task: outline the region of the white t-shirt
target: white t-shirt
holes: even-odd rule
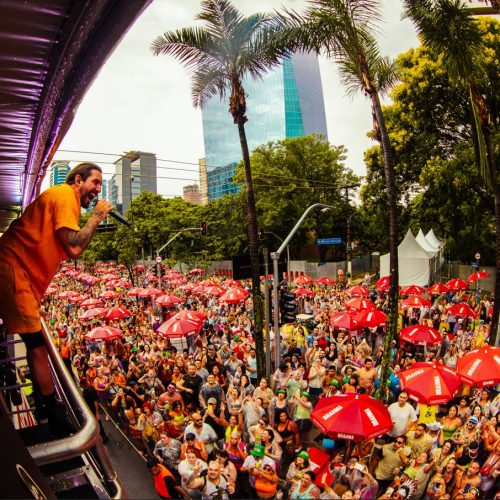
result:
[[[408,421],[411,420],[411,422],[417,421],[417,415],[415,410],[409,403],[405,403],[404,407],[400,407],[398,402],[396,402],[391,404],[388,408],[392,420],[393,426],[391,430],[388,434],[391,436],[395,437],[403,434],[406,429],[408,425]]]

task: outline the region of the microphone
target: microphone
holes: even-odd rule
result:
[[[108,213],[108,217],[109,216],[113,218],[117,221],[129,227],[131,226],[131,223],[120,213],[113,210]],[[98,196],[95,197],[97,203],[98,197]]]
[[[120,213],[113,210],[111,211],[110,211],[108,215],[115,219],[117,221],[129,227],[131,226],[131,223]]]

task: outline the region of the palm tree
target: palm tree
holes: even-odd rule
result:
[[[480,174],[486,184],[491,190],[494,196],[496,239],[496,280],[494,294],[495,298],[491,329],[491,339],[496,343],[498,339],[498,329],[500,310],[500,242],[500,192],[497,179],[498,174],[492,141],[492,127],[491,114],[486,100],[481,90],[481,85],[486,79],[486,72],[483,65],[485,56],[482,32],[466,5],[460,0],[405,0],[405,15],[413,21],[423,44],[441,56],[451,84],[468,90],[473,120],[472,125]]]
[[[261,78],[267,71],[280,63],[280,59],[271,51],[266,50],[272,32],[270,15],[256,14],[245,17],[227,0],[202,0],[202,10],[195,18],[204,22],[204,27],[187,28],[165,33],[153,40],[152,49],[155,55],[164,54],[173,56],[189,69],[193,71],[192,86],[192,98],[195,107],[202,107],[217,94],[222,98],[229,94],[229,110],[238,129],[246,181],[246,207],[248,223],[248,237],[251,265],[255,336],[259,378],[265,374],[265,361],[263,343],[263,303],[260,290],[259,255],[257,221],[249,151],[245,132],[246,114],[246,99],[243,83],[244,77],[249,76],[255,79]]]
[[[371,104],[374,134],[381,147],[386,186],[387,205],[389,217],[389,239],[391,284],[389,292],[389,318],[387,324],[387,335],[385,341],[385,355],[382,366],[381,381],[384,385],[389,373],[390,354],[392,341],[397,332],[398,304],[398,223],[394,165],[389,136],[382,109],[380,98],[396,81],[394,64],[380,55],[377,44],[373,35],[380,20],[380,2],[376,0],[310,0],[310,6],[302,16],[288,10],[284,15],[278,15],[275,23],[283,29],[277,43],[287,46],[289,50],[313,50],[319,53],[324,50],[338,65],[342,82],[350,95],[360,91],[369,99]]]

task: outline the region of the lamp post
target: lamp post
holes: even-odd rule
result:
[[[301,225],[309,213],[316,208],[320,208],[323,210],[328,210],[333,208],[332,206],[320,203],[315,203],[306,209],[296,224],[282,243],[277,251],[270,254],[273,261],[273,290],[274,320],[275,342],[275,365],[278,366],[281,354],[280,351],[280,339],[279,316],[278,285],[278,265],[279,257]]]
[[[286,246],[287,254],[287,271],[288,281],[290,278],[290,250],[289,245]],[[280,236],[273,232],[268,230],[264,230],[263,233],[266,234],[270,234],[277,238],[280,242],[283,242],[283,240]]]

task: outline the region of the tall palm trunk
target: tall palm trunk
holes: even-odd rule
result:
[[[397,238],[398,236],[398,224],[394,167],[389,138],[384,118],[378,93],[373,91],[369,94],[372,102],[372,111],[378,127],[377,133],[383,156],[387,195],[387,205],[389,216],[390,283],[389,294],[389,312],[387,324],[387,334],[385,338],[384,349],[380,378],[381,398],[383,398],[384,392],[389,374],[389,367],[391,359],[392,342],[395,337],[397,332],[398,316],[398,285],[399,279]]]
[[[248,226],[248,237],[251,267],[252,285],[252,293],[254,316],[255,339],[257,362],[257,371],[259,379],[265,375],[265,358],[263,336],[263,304],[260,289],[259,255],[258,242],[257,219],[249,153],[244,124],[246,118],[242,117],[237,117],[237,123],[246,179],[247,214]]]

